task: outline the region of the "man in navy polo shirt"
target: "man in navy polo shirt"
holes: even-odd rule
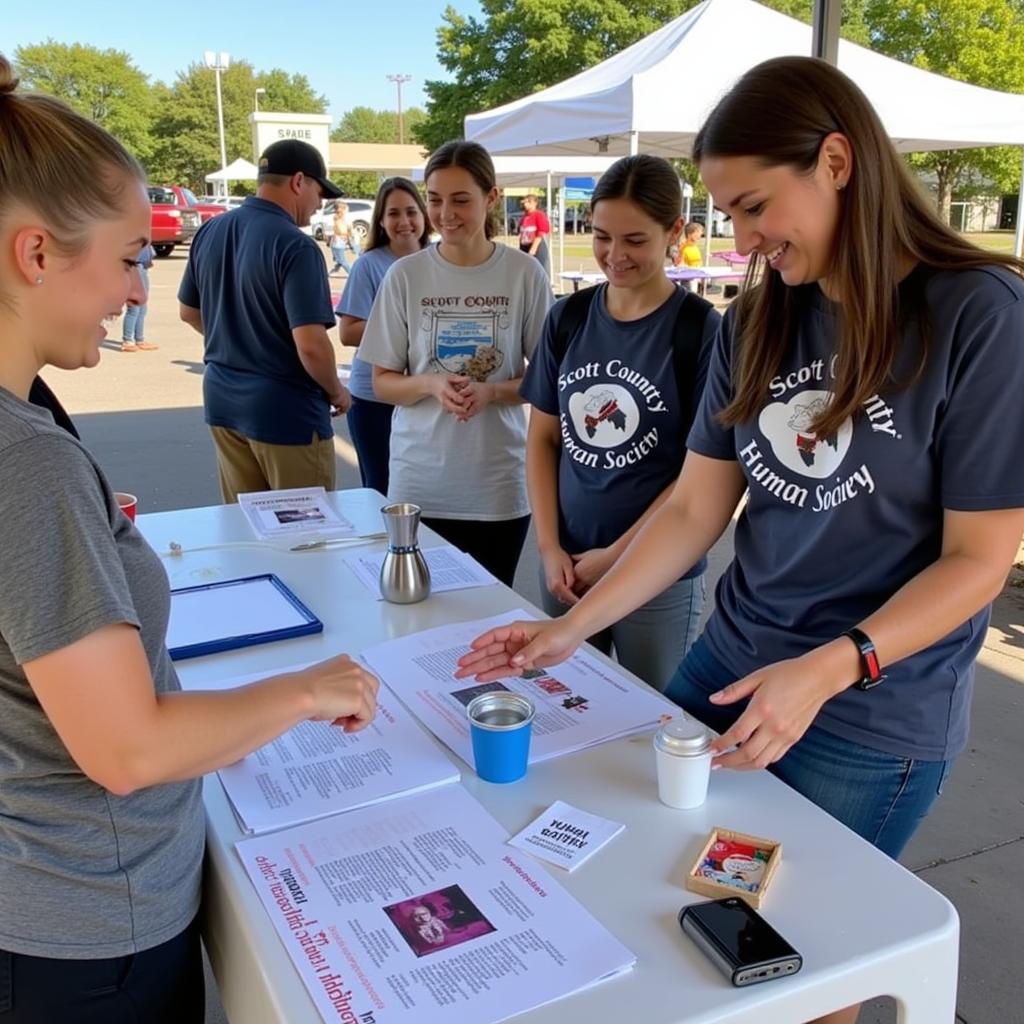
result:
[[[216,447],[222,500],[236,502],[238,493],[295,487],[336,486],[332,416],[347,412],[351,398],[337,378],[335,354],[326,330],[335,323],[325,262],[315,241],[301,231],[324,197],[341,197],[342,193],[327,177],[321,153],[306,142],[288,139],[270,145],[260,157],[257,196],[248,198],[239,209],[210,220],[197,233],[178,293],[181,319],[201,333],[205,339],[203,392],[206,422],[210,425]]]

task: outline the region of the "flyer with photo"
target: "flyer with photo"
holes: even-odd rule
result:
[[[630,969],[637,959],[536,863],[506,846],[506,832],[462,787],[448,787],[415,797],[408,797],[237,843],[237,852],[278,934],[324,1021],[371,1021],[375,1024],[492,1024],[569,995]]]
[[[454,677],[458,659],[469,650],[470,642],[488,629],[533,616],[521,609],[488,618],[438,627],[368,647],[361,652],[364,660],[425,726],[470,766],[474,765],[466,706],[479,694],[494,691],[512,691],[528,697],[535,706],[528,763],[536,763],[656,726],[662,716],[679,710],[657,692],[626,677],[622,671],[581,649],[564,663],[550,668],[525,671],[523,675],[485,683]]]
[[[300,536],[335,537],[353,537],[357,532],[351,522],[336,511],[323,487],[313,487],[243,493],[238,495],[238,504],[257,537],[266,540]]]

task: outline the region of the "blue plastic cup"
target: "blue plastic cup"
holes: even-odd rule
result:
[[[469,719],[475,765],[478,776],[485,781],[497,783],[513,782],[523,777],[527,769],[534,705],[527,697],[509,691],[493,691],[476,696],[467,706],[467,715]]]

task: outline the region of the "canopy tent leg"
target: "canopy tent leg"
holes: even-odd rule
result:
[[[1024,147],[1022,147],[1022,157],[1021,180],[1018,192],[1018,199],[1016,217],[1016,224],[1014,250],[1015,255],[1020,259],[1024,253]]]
[[[639,133],[635,130],[631,130],[629,133],[629,156],[638,155],[639,151]]]
[[[838,48],[843,0],[813,0],[812,56],[822,59],[835,66],[838,64]]]
[[[549,169],[546,174],[546,202],[549,224],[551,219],[552,189],[552,173]],[[544,243],[548,246],[549,264],[549,282],[553,291],[554,287],[554,262],[551,256],[551,237]]]
[[[558,261],[559,283],[562,279],[560,275],[564,272],[564,244],[566,223],[565,220],[565,175],[563,174],[560,180],[558,202],[559,232],[559,256]]]

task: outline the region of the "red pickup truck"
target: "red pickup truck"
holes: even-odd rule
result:
[[[151,240],[157,257],[168,257],[176,245],[189,242],[201,225],[214,216],[226,212],[226,207],[200,202],[189,189],[178,186],[158,186],[150,185],[147,189],[152,206],[151,229]]]

